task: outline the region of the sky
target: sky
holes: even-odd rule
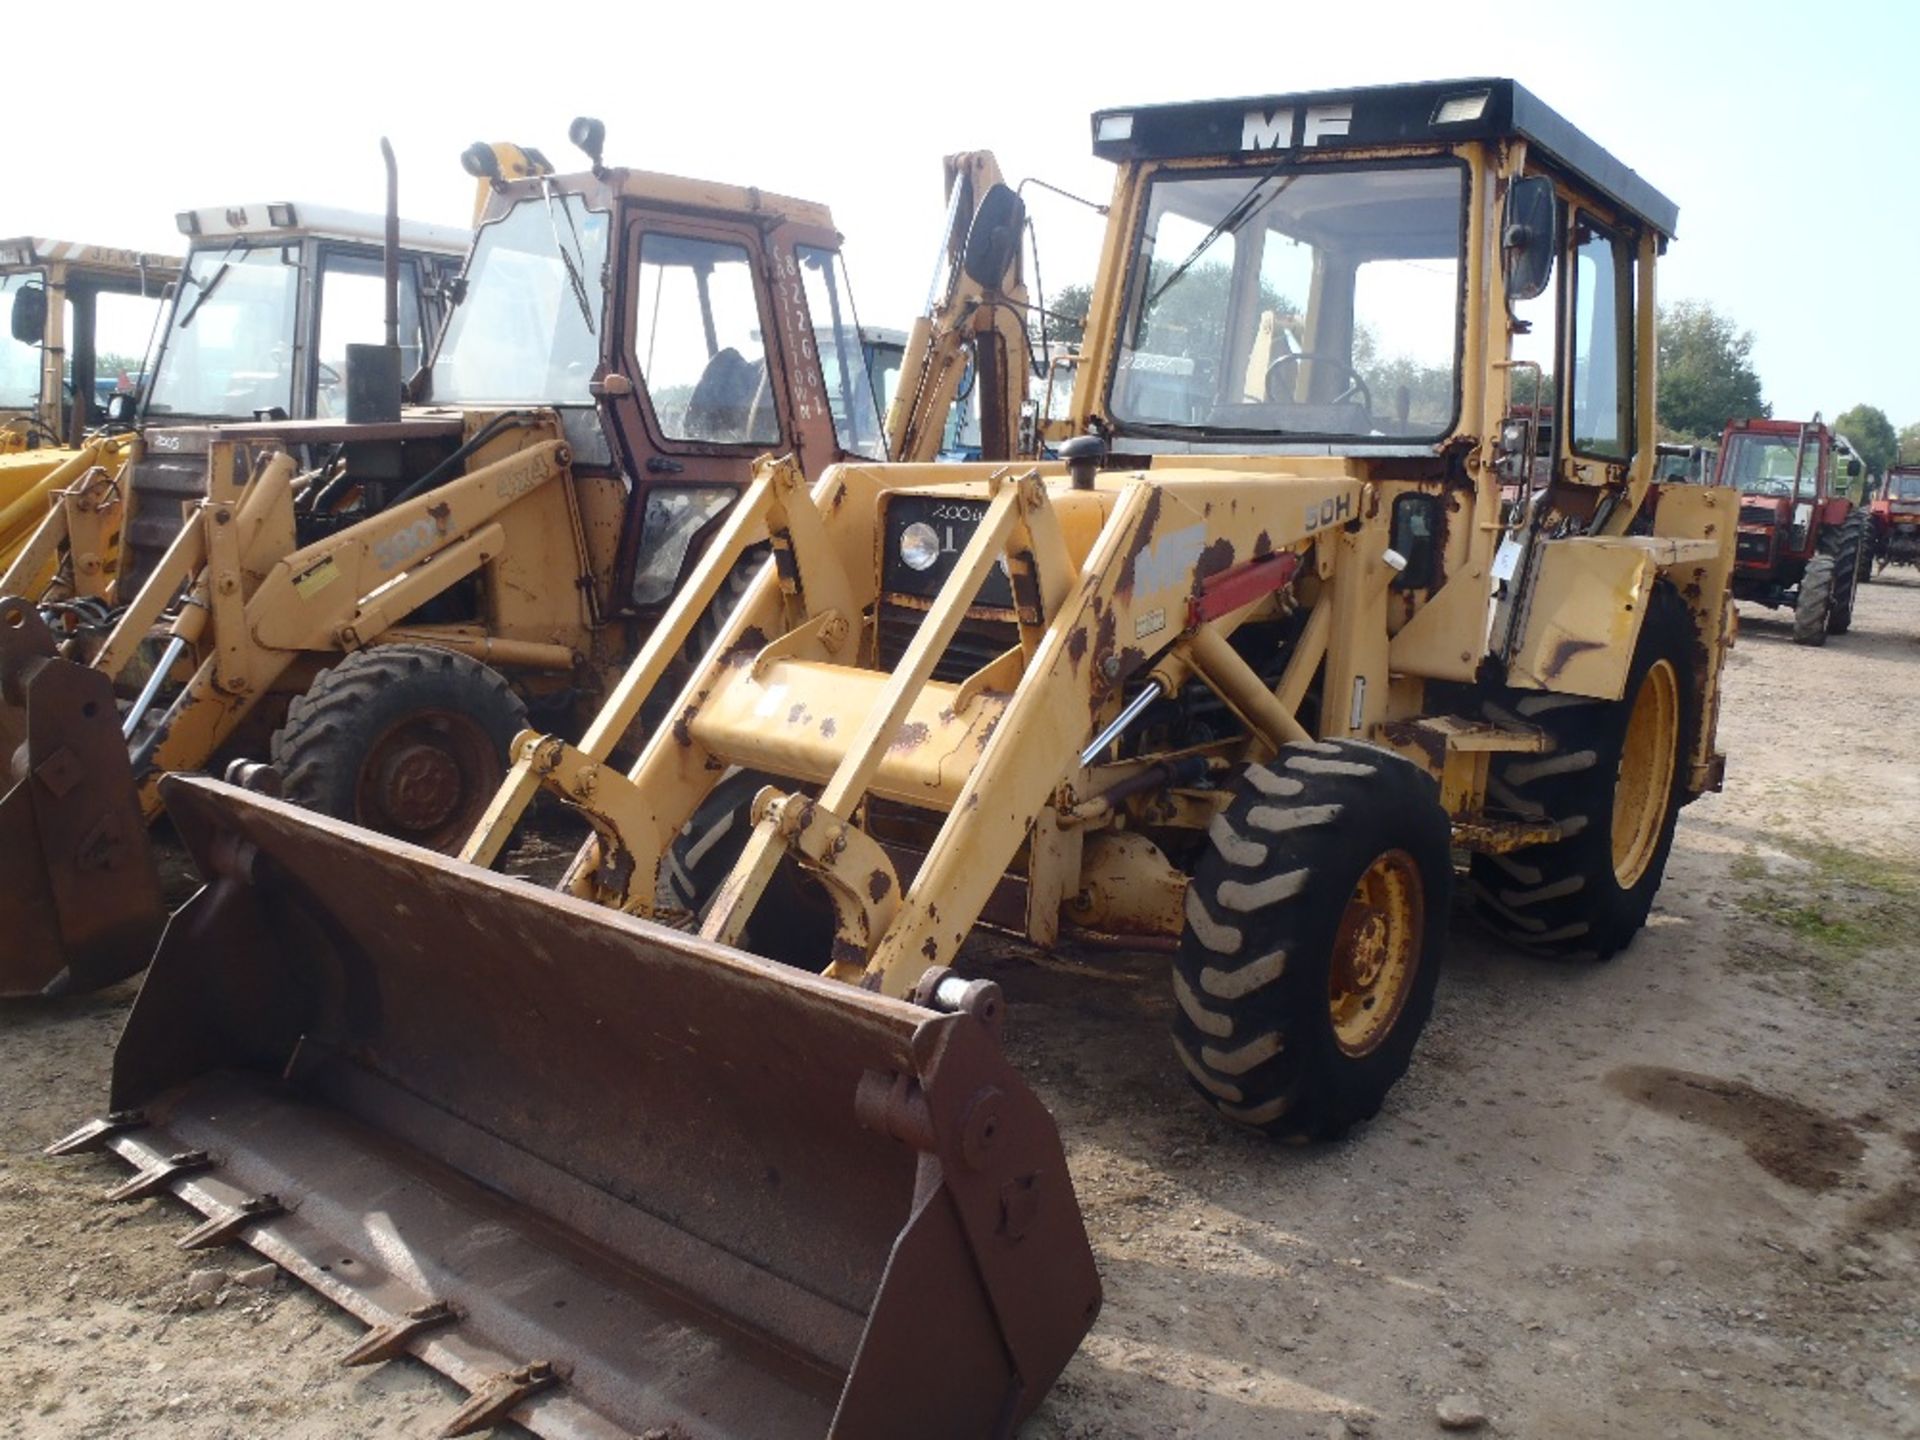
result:
[[[457,157],[476,138],[538,145],[564,170],[579,162],[564,136],[574,114],[595,114],[607,124],[607,163],[750,185],[828,203],[843,234],[863,322],[904,327],[923,305],[944,211],[939,157],[957,149],[992,148],[1010,179],[1032,177],[1104,201],[1113,171],[1090,155],[1088,115],[1109,106],[1488,74],[1513,76],[1680,204],[1679,237],[1660,269],[1660,298],[1707,300],[1755,336],[1752,357],[1775,415],[1797,419],[1871,403],[1902,427],[1920,417],[1920,5],[1883,0],[1830,0],[1825,5],[1634,0],[1584,7],[1402,3],[1220,7],[1019,4],[776,6],[760,2],[541,8],[535,30],[524,7],[472,2],[450,10],[337,0],[310,24],[290,5],[259,14],[196,6],[158,53],[93,96],[86,125],[30,85],[0,88],[0,129],[25,164],[0,202],[0,236],[25,233],[151,249],[179,249],[173,214],[191,207],[285,198],[377,211],[384,197],[378,137],[390,136],[400,157],[402,212],[419,219],[467,223],[474,190]],[[1033,199],[1045,288],[1090,279],[1099,217],[1067,201]]]

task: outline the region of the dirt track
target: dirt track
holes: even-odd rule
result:
[[[1438,1434],[1437,1403],[1463,1396],[1504,1436],[1920,1436],[1920,768],[1906,739],[1920,710],[1920,576],[1904,571],[1863,591],[1854,633],[1815,653],[1791,646],[1784,623],[1748,609],[1727,681],[1728,790],[1687,810],[1651,928],[1607,966],[1552,966],[1516,956],[1459,921],[1434,1023],[1386,1114],[1346,1144],[1321,1151],[1276,1150],[1215,1122],[1188,1097],[1163,1040],[1169,1002],[1160,966],[1097,956],[1037,964],[1009,946],[980,945],[975,962],[1010,991],[1015,1054],[1059,1118],[1107,1285],[1105,1314],[1026,1435],[1061,1440],[1140,1436],[1237,1440]],[[283,1279],[263,1291],[229,1283],[205,1310],[187,1300],[190,1269],[251,1264],[239,1251],[193,1261],[173,1247],[188,1218],[176,1203],[101,1204],[114,1163],[41,1160],[39,1145],[102,1107],[107,1062],[129,988],[84,1002],[0,1008],[0,1378],[15,1436],[434,1436],[457,1402],[455,1389],[411,1362],[349,1372],[333,1363],[359,1327]]]

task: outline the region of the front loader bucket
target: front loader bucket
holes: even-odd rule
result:
[[[348,1359],[414,1354],[473,1393],[446,1434],[511,1419],[544,1436],[752,1440],[1002,1436],[1040,1400],[1094,1320],[1099,1282],[1052,1119],[1005,1059],[985,1013],[939,1013],[758,959],[207,780],[176,775],[163,783],[168,810],[211,882],[171,921],[115,1055],[111,1114],[54,1149],[110,1148],[138,1170],[124,1194],[172,1192],[209,1217],[190,1240],[241,1239],[373,1327]]]
[[[0,735],[8,740],[0,801],[0,996],[11,997],[90,991],[137,972],[151,955],[166,915],[157,871],[108,677],[57,656],[54,637],[31,603],[0,597]]]

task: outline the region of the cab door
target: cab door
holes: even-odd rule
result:
[[[624,325],[615,350],[629,386],[600,383],[622,464],[632,483],[612,601],[615,610],[643,614],[658,611],[671,599],[699,543],[715,529],[745,486],[757,456],[796,451],[798,442],[783,357],[777,343],[769,272],[761,234],[750,225],[637,209],[626,218],[617,268],[615,305]]]

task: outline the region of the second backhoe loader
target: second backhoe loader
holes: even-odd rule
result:
[[[1333,1137],[1375,1113],[1407,1065],[1438,985],[1457,856],[1483,915],[1530,950],[1606,958],[1646,922],[1683,804],[1721,781],[1714,741],[1737,499],[1718,487],[1671,487],[1638,534],[1654,468],[1654,272],[1678,219],[1670,201],[1513,81],[1474,80],[1100,112],[1093,142],[1119,168],[1061,461],[953,466],[843,463],[820,477],[769,459],[580,746],[530,730],[468,857],[493,856],[531,784],[575,805],[596,832],[553,895],[200,777],[166,781],[167,804],[214,878],[169,931],[116,1054],[112,1116],[71,1138],[137,1166],[124,1194],[173,1193],[206,1215],[195,1238],[244,1240],[373,1325],[356,1358],[412,1353],[474,1392],[448,1433],[508,1417],[544,1435],[1006,1437],[1093,1316],[1098,1293],[1046,1118],[987,1043],[1000,998],[956,973],[976,925],[1010,927],[1043,946],[1076,929],[1172,950],[1173,1053],[1202,1099],[1237,1124],[1288,1140]],[[616,769],[592,737],[621,733],[736,563],[764,535],[773,552],[630,770]],[[831,1401],[758,1413],[783,1357],[813,1366]],[[1556,379],[1550,440],[1528,418],[1543,367],[1513,354],[1519,338],[1546,346]],[[988,227],[957,256],[982,281],[1005,253]],[[953,1086],[959,1044],[982,1063]],[[698,1313],[663,1321],[667,1293]]]
[[[69,674],[56,636],[27,598],[0,599],[0,701],[28,735],[0,809],[9,862],[0,877],[0,995],[94,988],[144,965],[165,914],[146,826],[158,813],[160,775],[269,755],[289,800],[439,849],[458,848],[502,779],[510,740],[528,719],[575,730],[678,591],[700,544],[725,521],[758,454],[783,453],[806,472],[885,449],[832,221],[824,207],[751,190],[602,167],[596,130],[587,128],[591,173],[497,178],[440,350],[416,382],[420,404],[400,410],[398,367],[358,350],[347,365],[345,418],[218,425],[206,431],[205,493],[81,674]],[[837,350],[838,405],[827,403],[821,345]],[[499,147],[474,147],[469,162],[497,175]],[[391,413],[354,413],[354,397],[369,395]]]

